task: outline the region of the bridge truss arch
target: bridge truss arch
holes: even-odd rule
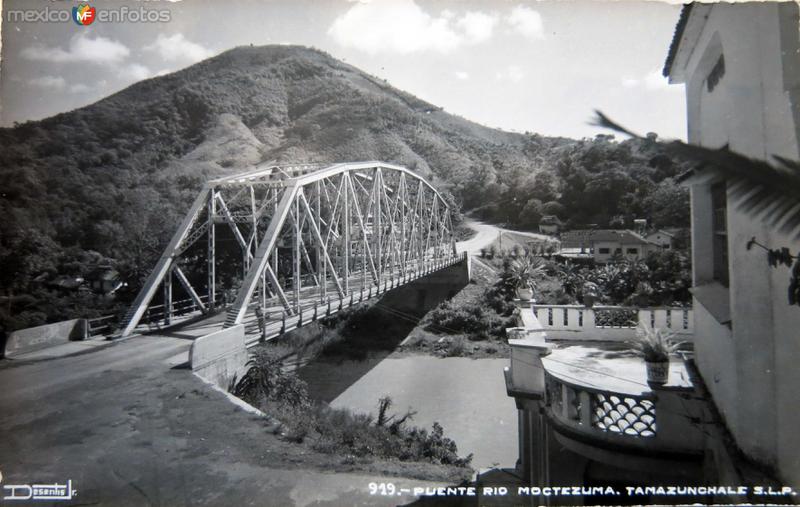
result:
[[[228,308],[224,327],[242,324],[248,312],[279,308],[282,319],[303,314],[304,309],[330,303],[331,299],[354,301],[353,293],[378,294],[387,283],[411,279],[456,256],[452,219],[447,203],[433,186],[419,175],[403,167],[381,162],[357,162],[326,165],[265,166],[249,172],[208,181],[201,191],[129,310],[122,329],[122,336],[130,335],[144,318],[159,288],[163,291],[163,320],[169,324],[172,311],[172,284],[175,277],[200,312],[208,313],[218,304],[217,283],[217,227],[229,227],[241,253],[242,276],[235,300]],[[203,253],[205,257],[206,284],[191,283],[183,265],[190,261],[196,268]]]

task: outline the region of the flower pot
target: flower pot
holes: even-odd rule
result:
[[[529,288],[517,288],[516,293],[517,291],[517,295],[521,300],[525,301],[529,301],[532,299],[533,295],[533,290]]]
[[[594,304],[597,296],[585,294],[583,297],[583,302],[586,308],[592,308]]]
[[[667,382],[669,373],[669,361],[660,361],[656,362],[646,361],[647,379],[649,383],[658,384],[664,384]]]

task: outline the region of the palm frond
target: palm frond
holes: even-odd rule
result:
[[[787,234],[794,234],[795,239],[800,239],[800,162],[776,155],[772,156],[777,165],[772,165],[764,161],[747,157],[725,148],[713,149],[673,140],[671,141],[656,141],[667,152],[677,157],[697,164],[692,174],[699,176],[705,175],[709,179],[719,177],[727,180],[732,201],[737,208],[752,217],[764,220],[769,226]],[[590,124],[619,132],[638,139],[644,138],[615,122],[600,111],[596,111],[596,116]]]

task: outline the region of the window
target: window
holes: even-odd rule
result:
[[[712,68],[708,75],[706,79],[707,90],[710,94],[714,90],[724,75],[725,73],[725,64],[723,55],[720,55],[720,57]]]
[[[602,254],[610,254],[610,249],[608,248],[599,248],[599,253]]]
[[[712,230],[713,238],[712,242],[713,262],[713,279],[718,282],[727,287],[729,283],[728,250],[728,244],[727,221],[726,213],[727,209],[727,187],[725,182],[721,182],[711,186],[712,216]]]
[[[627,248],[627,254],[639,255],[638,254],[638,249],[636,248]]]
[[[614,253],[617,254],[621,254],[622,252],[622,248],[620,247],[621,248],[616,248]]]

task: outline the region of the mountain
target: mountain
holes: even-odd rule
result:
[[[591,220],[608,221],[620,211],[602,194],[608,186],[593,186],[601,205],[595,210],[578,195],[600,170],[607,184],[634,194],[638,176],[655,185],[675,171],[669,160],[665,169],[651,162],[659,156],[644,144],[616,143],[608,136],[578,141],[490,129],[449,113],[317,50],[293,46],[238,47],[177,72],[145,80],[86,107],[0,131],[0,222],[0,284],[10,302],[15,295],[36,293],[34,281],[61,275],[82,276],[91,265],[110,264],[119,269],[133,291],[149,269],[204,181],[215,176],[237,172],[259,162],[331,162],[361,160],[381,160],[404,165],[424,175],[463,206],[491,219],[532,226],[543,212],[574,215],[577,224]],[[37,316],[28,322],[54,317],[40,305],[43,292],[38,291]],[[83,303],[72,301],[74,311]]]

